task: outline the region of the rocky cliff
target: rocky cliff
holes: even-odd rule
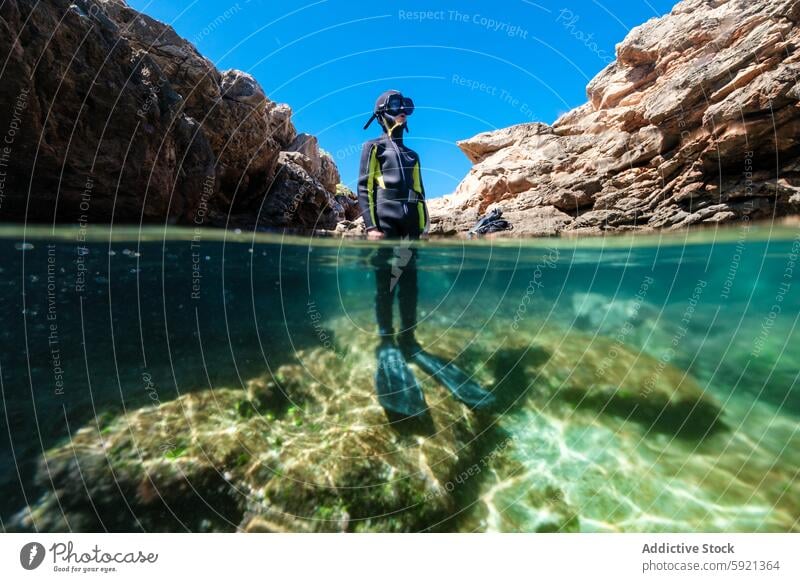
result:
[[[616,48],[616,59],[587,85],[588,103],[561,116],[553,125],[529,123],[480,134],[457,144],[475,165],[453,194],[430,204],[434,234],[466,231],[487,208],[499,202],[520,235],[552,235],[565,231],[583,232],[680,227],[745,219],[767,219],[800,211],[800,55],[798,51],[800,3],[795,0],[683,0],[669,14],[634,28]]]
[[[289,106],[270,101],[254,77],[238,70],[219,71],[172,28],[128,7],[122,0],[10,0],[0,3],[0,54],[5,62],[0,74],[0,131],[5,135],[0,161],[0,221],[156,222],[253,227],[257,225],[332,228],[344,218],[353,216],[353,201],[345,195],[336,196],[338,172],[332,158],[320,150],[315,138],[295,132]]]

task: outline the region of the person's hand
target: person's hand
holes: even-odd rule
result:
[[[381,231],[377,229],[372,229],[367,232],[368,241],[369,240],[380,240],[384,238],[385,238],[385,234]]]

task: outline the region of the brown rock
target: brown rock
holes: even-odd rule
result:
[[[335,229],[338,222],[346,219],[345,208],[329,190],[308,171],[308,158],[299,152],[280,152],[278,159],[278,171],[274,182],[264,203],[263,210],[259,215],[259,223],[266,226],[297,227],[308,230],[328,230]]]
[[[800,60],[799,3],[794,0],[683,0],[665,17],[653,19],[634,29],[617,47],[617,60],[598,74],[587,86],[589,102],[561,116],[552,126],[540,123],[524,124],[484,133],[457,143],[475,165],[453,194],[430,204],[433,233],[464,233],[493,204],[502,203],[505,217],[518,226],[511,234],[534,232],[593,232],[650,228],[681,228],[695,224],[727,222],[748,215],[751,219],[776,217],[800,211],[800,149],[796,146],[800,128]],[[548,217],[548,228],[538,228],[543,216]]]
[[[290,107],[270,101],[254,77],[240,71],[219,71],[171,28],[129,7],[123,0],[47,0],[10,0],[0,3],[0,53],[9,57],[0,82],[0,128],[16,128],[8,159],[0,215],[3,221],[178,222],[193,224],[224,223],[232,212],[238,226],[287,224],[265,222],[261,207],[272,197],[288,197],[278,155],[296,140]],[[318,171],[310,173],[287,172],[309,193],[300,206],[305,212],[291,217],[288,226],[304,226],[307,214],[328,216],[339,211],[334,198],[315,191],[317,182],[333,193],[339,176],[332,159],[317,152]],[[292,200],[271,201],[269,206],[287,206]],[[310,209],[309,204],[334,204]]]
[[[320,149],[318,141],[316,137],[307,133],[302,133],[297,135],[290,145],[286,149],[291,152],[299,152],[304,158],[301,164],[314,178],[320,181],[328,192],[335,193],[337,184],[339,183],[340,178],[338,170],[330,154]]]

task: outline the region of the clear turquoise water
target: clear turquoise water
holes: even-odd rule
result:
[[[0,228],[0,358],[3,410],[0,420],[0,516],[3,520],[42,493],[31,482],[40,454],[96,415],[119,413],[211,386],[238,385],[289,358],[294,351],[331,340],[326,322],[347,317],[352,334],[373,334],[374,280],[369,260],[376,247],[361,241],[292,238],[177,229],[90,231],[91,240],[83,243],[79,230]],[[606,338],[687,373],[732,411],[742,411],[742,438],[751,438],[745,416],[757,406],[761,419],[781,425],[781,431],[762,452],[787,482],[781,486],[793,495],[797,490],[797,458],[789,455],[800,421],[800,348],[797,325],[800,314],[800,236],[795,229],[735,228],[684,234],[574,240],[432,241],[419,246],[419,325],[463,328],[478,333],[498,326],[534,335],[544,327],[551,336],[576,332],[592,337]],[[516,438],[514,456],[533,470],[542,463],[541,424],[529,410],[505,422]],[[537,516],[508,506],[500,511],[521,529]],[[797,523],[796,506],[778,498],[771,500],[786,515],[783,524]],[[506,529],[504,518],[488,517],[475,528]],[[580,443],[581,451],[602,454],[602,444]],[[553,478],[568,480],[572,469],[565,463]],[[571,496],[589,495],[579,489],[568,491]]]

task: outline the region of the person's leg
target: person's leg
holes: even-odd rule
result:
[[[392,249],[388,247],[383,247],[378,249],[373,259],[376,286],[375,303],[376,317],[379,335],[384,339],[388,339],[394,336],[392,308],[393,310],[394,287],[391,283],[392,273]]]
[[[380,215],[380,226],[387,238],[394,240],[396,246],[381,246],[374,255],[376,282],[376,313],[381,338],[375,350],[376,360],[375,385],[379,403],[390,413],[404,417],[413,417],[423,414],[427,408],[422,391],[402,352],[396,343],[392,327],[392,307],[395,287],[403,280],[401,262],[396,255],[397,248],[403,248],[404,242],[398,238],[402,235],[403,226],[402,219],[402,205],[388,205]]]
[[[413,247],[407,247],[403,249],[404,257],[404,265],[397,270],[401,271],[398,282],[399,289],[398,294],[399,298],[400,318],[401,324],[400,333],[412,335],[417,322],[418,285],[417,264],[417,249]]]
[[[387,246],[382,246],[376,251],[372,261],[374,268],[376,287],[375,301],[376,317],[379,334],[383,340],[393,339],[395,332],[393,325],[393,305],[396,283],[393,272],[394,248]],[[402,216],[399,212],[396,204],[388,202],[379,205],[377,214],[379,226],[387,239],[399,238],[403,232]]]
[[[398,296],[401,326],[398,336],[398,343],[407,350],[412,350],[417,347],[414,333],[417,323],[418,291],[418,274],[417,263],[418,251],[416,244],[421,232],[417,205],[409,205],[407,214],[404,218],[404,237],[396,253],[399,258],[397,271],[399,275],[397,283],[399,287]]]

